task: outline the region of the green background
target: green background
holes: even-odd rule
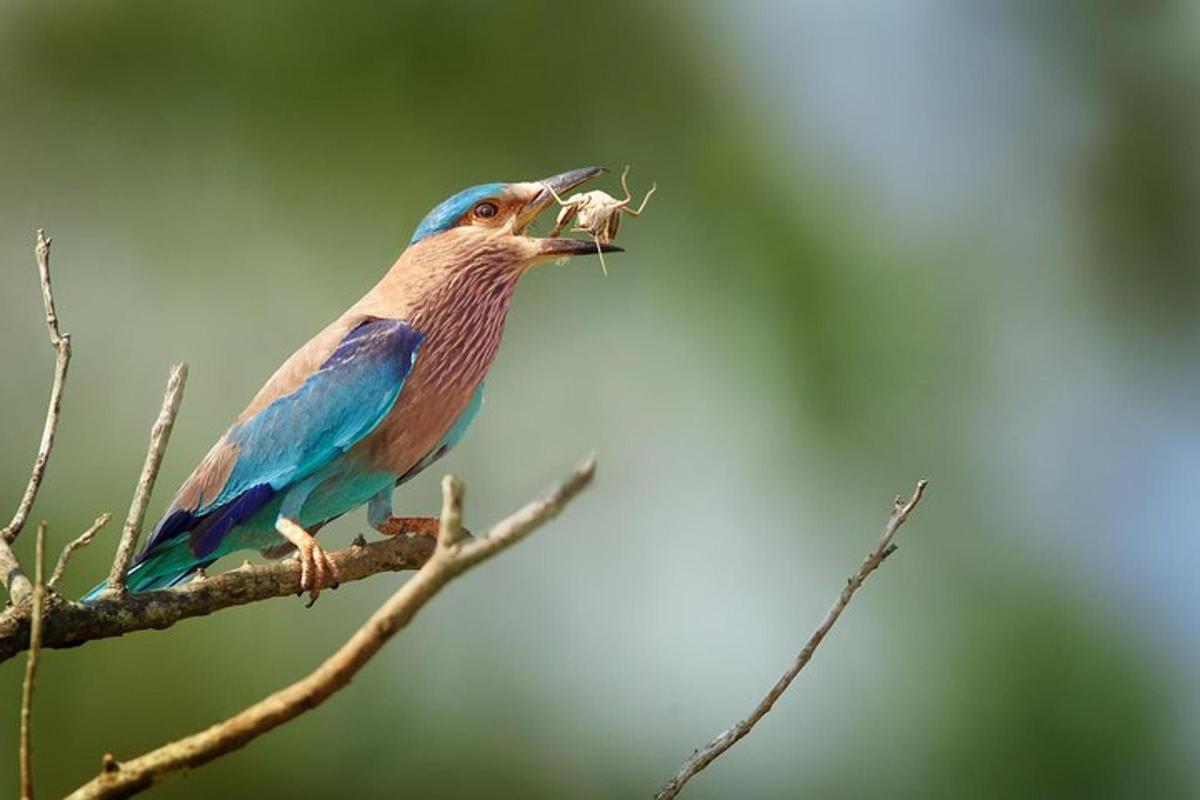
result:
[[[476,428],[452,455],[397,495],[401,513],[433,513],[443,467],[468,480],[467,524],[479,531],[596,449],[598,481],[557,523],[445,591],[333,701],[241,751],[156,790],[160,796],[648,797],[696,747],[746,712],[785,666],[877,535],[893,496],[925,475],[932,485],[892,560],[867,586],[799,681],[752,735],[691,785],[689,797],[1194,797],[1200,794],[1200,600],[1196,500],[1200,493],[1200,322],[1200,14],[1195,3],[778,3],[3,3],[0,13],[0,511],[15,507],[37,443],[51,372],[31,254],[34,227],[50,232],[59,311],[75,347],[58,446],[34,517],[49,520],[52,555],[102,510],[124,515],[170,362],[187,360],[192,377],[151,510],[154,514],[280,360],[365,291],[396,257],[424,212],[452,192],[481,181],[534,179],[578,165],[631,163],[634,191],[659,183],[645,216],[627,222],[607,279],[591,260],[537,271],[522,284]],[[43,796],[59,795],[93,775],[105,750],[123,758],[208,725],[314,668],[401,582],[381,575],[303,608],[301,600],[277,600],[44,657],[35,714],[36,773]],[[0,787],[14,787],[21,658],[0,669]],[[108,569],[117,525],[74,562],[64,587],[82,593]],[[340,546],[367,526],[356,513],[321,534]]]

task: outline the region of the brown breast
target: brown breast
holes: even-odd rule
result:
[[[519,273],[512,268],[511,252],[483,247],[467,253],[421,294],[406,317],[424,336],[413,370],[387,419],[357,449],[368,455],[373,464],[397,475],[404,474],[431,451],[467,407],[471,397],[487,373],[499,347],[506,318]]]

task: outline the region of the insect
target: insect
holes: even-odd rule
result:
[[[632,196],[627,184],[627,176],[630,168],[627,164],[621,175],[621,185],[626,194],[625,199],[619,200],[600,190],[577,193],[563,201],[551,187],[551,192],[562,207],[550,236],[555,238],[574,219],[575,225],[571,232],[589,233],[595,241],[603,272],[608,275],[600,245],[610,243],[617,235],[622,215],[640,216],[647,202],[657,187],[655,182],[643,198],[637,210],[631,207]]]

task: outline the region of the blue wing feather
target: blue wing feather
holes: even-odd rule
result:
[[[251,516],[268,503],[274,495],[325,466],[371,432],[391,410],[415,362],[423,335],[405,321],[372,319],[353,329],[320,367],[296,391],[278,399],[256,415],[234,426],[224,439],[237,450],[237,460],[220,492],[194,509],[175,509],[162,520],[142,555],[147,554],[162,542],[188,533],[210,551],[228,530]]]
[[[212,560],[222,540],[234,528],[257,514],[282,492],[320,470],[374,430],[392,409],[416,359],[424,335],[403,320],[369,319],[347,334],[321,366],[294,392],[276,400],[254,416],[232,427],[222,441],[236,452],[236,460],[224,484],[212,499],[201,497],[195,508],[171,507],[130,569],[128,586],[135,591],[171,586]],[[92,600],[102,588],[101,584],[83,599]]]
[[[277,400],[257,415],[234,427],[227,436],[230,443],[238,447],[238,459],[225,486],[208,507],[222,506],[256,485],[266,484],[277,490],[310,475],[372,431],[390,411],[415,361],[423,335],[402,320],[375,320],[364,323],[351,332],[313,375],[295,392]]]

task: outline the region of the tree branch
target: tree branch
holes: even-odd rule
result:
[[[120,596],[105,595],[88,604],[70,601],[50,592],[47,599],[42,647],[69,648],[97,639],[116,637],[135,631],[166,628],[183,619],[208,615],[223,609],[278,597],[295,597],[300,589],[300,564],[289,559],[259,566],[244,565],[240,568],[168,589],[127,594]],[[330,554],[339,571],[343,584],[369,577],[377,573],[416,569],[424,564],[435,548],[432,537],[421,535],[401,535],[385,540],[350,547]],[[28,648],[31,617],[27,606],[11,607],[0,614],[0,663]]]
[[[23,800],[33,800],[32,746],[31,739],[32,704],[36,681],[46,587],[44,581],[44,553],[46,525],[43,521],[37,528],[35,551],[35,585],[32,602],[31,640],[23,686],[20,720],[20,743],[19,750],[20,772],[20,795]]]
[[[443,483],[444,500],[437,546],[426,564],[368,619],[362,627],[338,650],[309,675],[210,728],[158,748],[125,763],[105,758],[102,773],[69,796],[74,800],[127,797],[144,790],[171,773],[197,767],[240,748],[260,736],[315,707],[349,683],[355,674],[447,583],[471,567],[509,547],[558,514],[572,498],[592,481],[596,462],[590,457],[556,488],[494,526],[486,538],[475,540],[464,538],[461,526],[461,483],[448,476]]]
[[[880,541],[868,555],[857,572],[849,578],[839,597],[789,667],[749,716],[721,734],[700,750],[694,752],[677,773],[656,795],[656,800],[670,800],[676,797],[690,779],[705,768],[747,734],[771,708],[805,666],[855,594],[865,581],[896,548],[893,541],[900,527],[920,501],[928,483],[922,478],[917,484],[913,494],[907,501],[898,496],[895,500],[893,511],[884,527]]]
[[[147,453],[110,573],[107,580],[107,592],[118,595],[124,595],[126,575],[144,522],[145,514],[181,401],[188,370],[185,362],[172,367],[160,412],[152,428]]]

